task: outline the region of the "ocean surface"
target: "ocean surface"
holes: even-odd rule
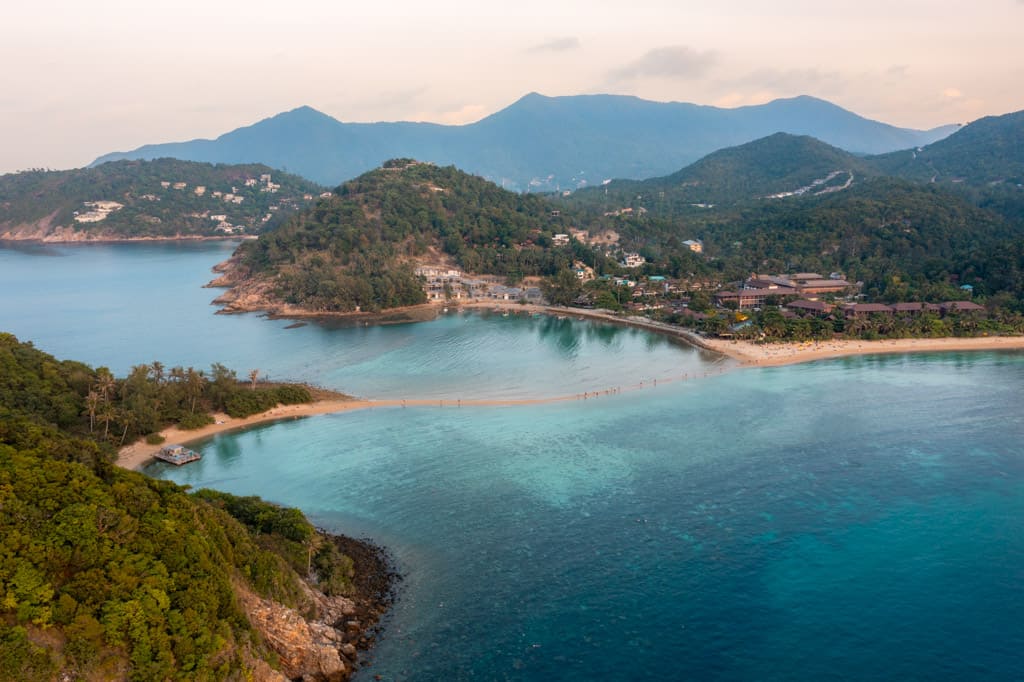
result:
[[[411,680],[1024,680],[1024,353],[876,356],[775,368],[740,368],[647,334],[567,320],[453,315],[419,325],[363,329],[285,328],[285,321],[211,315],[209,290],[194,291],[224,248],[130,246],[61,248],[56,256],[0,251],[0,287],[20,295],[0,297],[0,325],[48,351],[118,369],[159,358],[172,363],[267,367],[280,378],[331,377],[322,383],[373,397],[446,391],[451,396],[558,395],[645,380],[645,388],[581,401],[507,408],[386,408],[277,423],[200,443],[205,459],[180,469],[154,464],[147,472],[196,487],[208,486],[300,507],[321,525],[389,546],[406,577],[381,641],[358,679]],[[175,343],[160,340],[175,320],[196,333]],[[178,284],[143,276],[158,262],[176,275]],[[37,309],[64,304],[63,324]],[[134,335],[106,333],[107,321],[134,330]],[[92,275],[97,252],[109,268]],[[682,375],[689,379],[653,384],[653,378]],[[29,287],[13,272],[34,273]]]
[[[368,398],[518,398],[551,397],[619,387],[678,376],[720,371],[731,363],[680,342],[627,327],[524,314],[451,313],[427,323],[353,327],[311,324],[289,329],[293,320],[270,320],[260,314],[218,315],[211,303],[223,290],[202,288],[215,276],[210,267],[228,258],[236,245],[230,242],[152,243],[0,247],[0,327],[52,354],[110,368],[117,376],[124,376],[133,366],[158,360],[168,367],[180,365],[203,369],[218,361],[246,376],[250,369],[259,369],[263,378],[304,381]]]

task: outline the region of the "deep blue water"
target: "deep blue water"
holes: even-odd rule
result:
[[[202,443],[203,461],[178,469],[156,464],[148,472],[185,483],[256,495],[302,508],[318,523],[349,534],[370,536],[391,548],[406,575],[400,600],[362,680],[503,680],[681,679],[752,680],[888,679],[909,680],[1024,679],[1024,353],[1001,353],[866,357],[789,367],[719,371],[713,359],[638,332],[606,331],[565,319],[554,334],[534,319],[457,317],[390,330],[283,330],[283,322],[209,315],[207,290],[193,303],[179,303],[183,319],[227,340],[210,343],[284,374],[322,359],[336,377],[368,378],[379,369],[399,391],[403,375],[416,390],[441,381],[451,395],[501,395],[504,389],[559,395],[596,380],[601,385],[686,371],[703,378],[583,401],[514,408],[398,408],[330,415],[270,425]],[[155,359],[167,349],[196,364],[210,361],[203,343],[148,346],[149,339],[109,340],[95,328],[86,296],[63,333],[47,321],[25,322],[33,297],[50,295],[43,279],[16,304],[0,301],[0,327],[36,325],[46,350],[118,366],[128,356]],[[197,282],[216,254],[171,257]],[[158,328],[162,310],[144,306],[122,318],[144,329]],[[112,256],[119,279],[132,260],[151,257],[131,249]],[[41,257],[0,253],[0,286],[9,275],[4,266]],[[501,368],[502,353],[525,352],[512,371]]]

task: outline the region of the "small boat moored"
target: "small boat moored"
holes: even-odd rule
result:
[[[178,466],[201,459],[201,454],[177,444],[163,446],[159,452],[155,454],[155,458]]]

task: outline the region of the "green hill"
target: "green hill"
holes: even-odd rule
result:
[[[964,183],[970,185],[1009,184],[1018,186],[1024,183],[1024,111],[999,116],[986,117],[973,122],[947,138],[923,147],[871,157],[867,160],[882,173],[927,182]]]
[[[27,239],[72,240],[152,237],[253,235],[261,232],[310,202],[323,188],[301,178],[259,165],[215,165],[166,159],[151,161],[118,161],[90,168],[65,171],[28,171],[0,176],[0,239]]]
[[[718,151],[670,175],[641,181],[618,180],[601,187],[578,191],[569,203],[596,205],[606,212],[626,206],[645,209],[663,216],[722,206],[797,196],[813,196],[847,189],[865,176],[876,174],[862,159],[810,137],[779,133],[749,143]]]
[[[421,303],[425,300],[421,281],[413,272],[419,262],[452,264],[469,273],[499,275],[515,282],[529,275],[551,275],[569,266],[575,253],[592,254],[578,242],[555,248],[552,242],[553,234],[569,230],[570,219],[552,214],[552,206],[541,197],[504,191],[490,182],[455,169],[403,159],[393,161],[339,187],[334,194],[252,243],[243,244],[234,256],[229,277],[238,289],[258,290],[265,301],[283,303],[309,311],[370,311]]]
[[[104,373],[77,362],[59,361],[6,333],[0,337],[0,680],[104,679],[157,680],[213,680],[264,679],[285,655],[279,642],[251,613],[254,602],[267,611],[295,609],[309,619],[321,617],[327,597],[302,582],[312,564],[312,582],[325,594],[351,593],[354,562],[341,554],[332,538],[317,533],[299,511],[210,491],[190,495],[185,488],[111,466],[113,446],[90,435],[89,392],[104,389]],[[314,644],[296,630],[291,653]],[[127,382],[111,384],[123,395],[130,393]],[[284,668],[292,677],[310,672],[293,668]]]
[[[1000,116],[983,118],[968,125],[946,139],[923,147],[870,158],[866,160],[881,173],[907,178],[920,182],[933,182],[950,188],[962,194],[974,203],[1014,221],[1024,222],[1024,111]]]
[[[643,255],[649,261],[645,271],[695,281],[726,283],[744,279],[752,272],[841,272],[847,280],[864,282],[864,293],[883,299],[951,300],[964,294],[957,287],[970,283],[978,297],[1000,297],[1000,307],[1021,310],[1024,293],[1020,242],[1024,225],[972,203],[964,195],[939,185],[926,185],[893,178],[877,177],[859,181],[844,191],[780,201],[762,201],[666,215],[653,210],[641,215],[636,211],[600,221],[613,220],[622,245]],[[690,240],[701,240],[702,254],[692,253]]]

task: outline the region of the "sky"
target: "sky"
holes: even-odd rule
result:
[[[860,0],[842,3],[819,0],[628,0],[519,0],[515,3],[455,0],[201,0],[158,3],[145,0],[37,0],[7,2],[0,16],[0,174],[28,168],[82,167],[104,153],[129,150],[145,144],[213,137],[298,106],[309,105],[342,121],[414,120],[458,124],[479,120],[533,91],[551,96],[596,93],[628,94],[659,101],[678,101],[733,107],[804,94],[821,97],[864,116],[903,127],[926,128],[1024,109],[1024,0]]]

